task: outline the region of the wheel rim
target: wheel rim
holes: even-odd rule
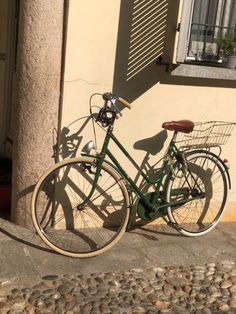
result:
[[[90,161],[77,161],[64,164],[54,170],[42,180],[35,198],[34,213],[38,231],[46,242],[53,248],[62,253],[70,253],[67,255],[95,255],[104,250],[114,242],[115,243],[120,234],[124,232],[124,227],[127,223],[128,211],[127,197],[121,179],[108,167],[103,167],[99,177],[97,186],[90,200],[85,204],[83,209],[79,209],[78,205],[84,200],[91,190],[92,183],[95,175],[95,164]]]
[[[187,202],[181,206],[168,209],[169,216],[171,221],[178,224],[182,233],[198,234],[211,230],[219,220],[223,212],[226,200],[227,193],[226,180],[222,168],[218,162],[217,164],[215,159],[205,154],[200,155],[190,156],[188,163],[189,168],[192,172],[193,178],[188,175],[188,180],[184,177],[180,178],[176,177],[172,177],[172,182],[169,186],[167,194],[167,202],[177,200],[179,196],[174,195],[173,191],[180,188],[184,189],[185,188],[190,190],[189,194],[199,192],[201,192],[204,197],[200,197]]]

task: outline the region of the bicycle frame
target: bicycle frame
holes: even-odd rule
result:
[[[143,205],[147,210],[156,212],[160,210],[169,206],[174,206],[186,203],[186,200],[172,201],[174,202],[162,204],[156,208],[154,207],[155,201],[160,196],[160,192],[164,179],[169,175],[170,171],[169,164],[169,160],[166,156],[172,157],[176,157],[179,152],[175,144],[177,132],[175,132],[170,142],[164,157],[163,163],[157,180],[151,180],[142,170],[133,159],[131,156],[115,136],[113,133],[113,127],[109,126],[104,140],[101,152],[95,156],[97,160],[97,167],[93,184],[92,188],[88,196],[80,206],[83,207],[86,203],[92,196],[97,184],[103,162],[106,162],[116,169],[121,176],[127,183],[131,190],[129,188],[129,193],[134,191],[139,197]],[[117,145],[121,152],[125,155],[127,159],[131,161],[144,179],[146,183],[153,185],[155,188],[155,195],[149,200],[141,190],[129,176],[127,173],[116,159],[108,147],[110,140],[112,140]],[[108,156],[111,161],[111,163],[105,160],[105,157]],[[92,155],[82,154],[84,156],[90,156]]]

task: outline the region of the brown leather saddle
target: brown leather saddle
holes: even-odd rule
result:
[[[162,125],[163,128],[171,131],[175,131],[179,132],[188,133],[192,132],[194,128],[194,123],[192,121],[188,120],[180,120],[178,121],[164,122]]]

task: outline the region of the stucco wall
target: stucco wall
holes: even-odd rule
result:
[[[156,65],[154,61],[144,63],[144,68],[138,71],[137,75],[128,81],[125,75],[125,58],[129,57],[129,50],[127,53],[127,40],[132,40],[132,36],[135,32],[135,26],[132,21],[132,8],[125,8],[125,1],[115,0],[93,0],[92,6],[90,1],[70,0],[67,42],[62,126],[69,129],[67,136],[75,134],[81,127],[85,119],[75,120],[89,114],[88,102],[91,94],[114,90],[131,101],[133,106],[132,110],[124,110],[122,118],[117,121],[115,128],[115,133],[140,166],[147,154],[145,151],[134,149],[140,146],[137,142],[143,139],[153,137],[162,131],[162,121],[182,119],[190,119],[196,121],[219,120],[236,121],[236,112],[235,108],[236,90],[231,83],[221,80],[206,80],[186,78],[175,78],[166,72],[166,67],[162,65]],[[232,188],[230,192],[227,213],[224,217],[225,220],[236,219],[236,160],[233,156],[236,142],[236,129],[227,145],[223,149],[222,158],[229,159],[231,167],[230,171],[232,178]],[[83,137],[81,147],[93,136],[90,121],[82,131]],[[155,155],[149,154],[148,164],[153,165],[160,159],[164,152],[166,141],[162,150]],[[135,169],[131,169],[130,165],[117,151],[117,157],[135,177],[137,173]],[[174,34],[171,30],[175,24],[172,13],[172,20],[166,19],[166,35]],[[166,43],[163,52],[168,62],[168,51]],[[125,19],[123,15],[130,10]],[[169,8],[171,2],[166,1]],[[161,133],[164,138],[166,133]]]

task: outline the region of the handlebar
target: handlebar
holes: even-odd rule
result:
[[[120,97],[118,97],[117,100],[125,106],[130,109],[132,108],[132,106],[129,102],[124,99]]]
[[[103,106],[103,107],[100,108],[98,115],[96,119],[97,122],[101,122],[104,127],[110,126],[114,124],[115,119],[118,119],[120,115],[121,117],[122,115],[120,109],[121,108],[118,108],[116,104],[117,100],[119,102],[126,107],[130,109],[131,109],[131,104],[127,101],[121,97],[117,97],[115,94],[108,92],[103,94],[102,93],[102,97],[105,102]]]
[[[116,101],[118,101],[125,106],[130,109],[132,108],[131,104],[129,102],[122,98],[121,97],[117,97],[116,95],[109,92],[105,93],[102,96],[105,101],[111,101],[113,105],[114,105]]]

